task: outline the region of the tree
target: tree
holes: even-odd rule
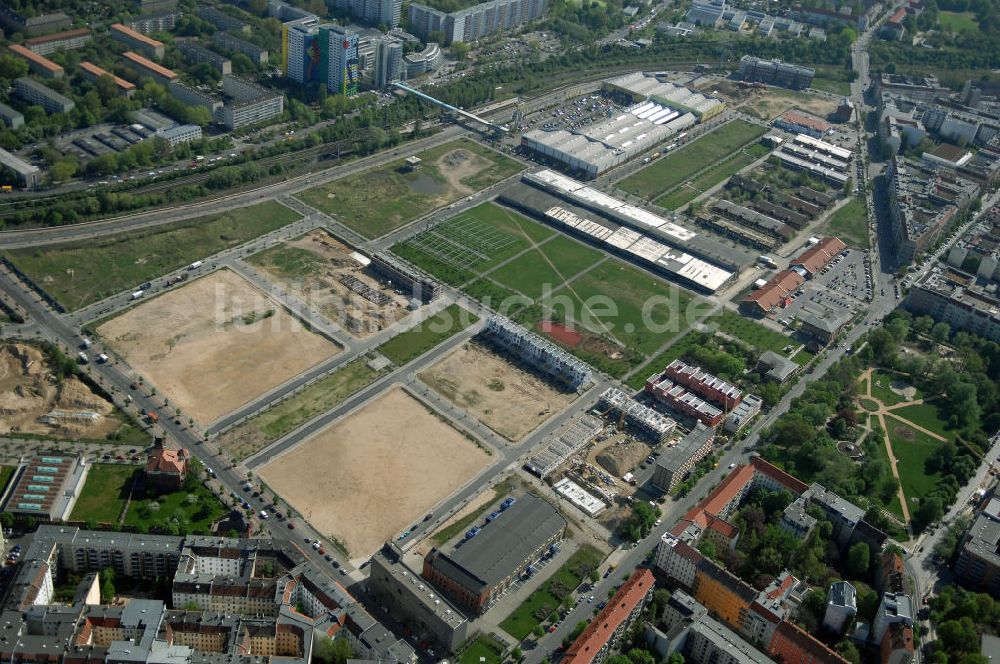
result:
[[[853,664],[860,664],[861,660],[860,653],[854,644],[849,640],[845,639],[836,645],[835,648],[836,652]]]
[[[620,654],[616,654],[609,657],[604,660],[606,664],[633,664],[631,659],[625,655]]]
[[[510,654],[511,658],[516,662],[520,662],[523,658],[523,652],[519,646],[515,646]]]
[[[451,45],[451,50],[456,60],[460,62],[465,60],[470,50],[469,45],[464,42],[453,42]]]
[[[671,596],[669,591],[665,589],[657,589],[654,593],[650,601],[649,606],[650,615],[653,616],[653,623],[657,622],[662,615]]]
[[[930,496],[921,500],[915,516],[915,520],[919,530],[941,518],[943,514],[943,508],[941,499],[936,496]]]
[[[9,512],[3,511],[5,512],[0,512],[0,525],[5,529],[13,528],[12,527],[14,523],[14,519],[13,515]]]
[[[0,78],[10,80],[21,77],[26,76],[28,72],[28,65],[26,61],[20,58],[10,55],[0,55]]]
[[[943,322],[937,322],[932,328],[930,332],[933,339],[941,343],[947,342],[950,335],[951,329],[947,323]]]
[[[116,594],[114,579],[115,574],[113,568],[108,567],[100,572],[100,577],[101,583],[100,588],[101,604],[110,604],[113,600]]]
[[[674,652],[666,659],[666,664],[685,664],[685,660],[684,656],[680,653]]]
[[[850,575],[855,578],[860,578],[865,576],[869,570],[870,562],[870,550],[868,545],[864,542],[858,542],[850,547],[847,556],[847,569]]]
[[[656,658],[651,653],[646,650],[637,648],[634,648],[628,651],[628,660],[633,664],[656,664]]]
[[[322,637],[315,650],[315,657],[324,664],[346,664],[347,660],[353,657],[353,652],[349,643],[344,639],[331,639],[327,637]]]
[[[78,165],[75,157],[66,157],[53,163],[50,170],[50,174],[53,181],[58,182],[62,182],[71,178],[76,174]]]

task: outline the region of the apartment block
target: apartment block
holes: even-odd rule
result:
[[[221,110],[216,110],[216,122],[224,125],[231,130],[250,125],[268,121],[280,116],[283,112],[284,95],[279,92],[272,91],[246,79],[231,75],[223,77],[223,91],[226,96],[226,101]]]
[[[581,634],[567,649],[562,661],[566,664],[601,664],[642,612],[652,595],[655,588],[655,580],[653,575],[648,569],[640,568],[627,580]]]
[[[23,114],[6,104],[0,103],[0,120],[2,120],[3,124],[11,129],[16,129],[24,125],[24,118]]]
[[[75,106],[75,102],[61,94],[27,77],[23,77],[14,80],[14,96],[29,104],[36,104],[41,106],[49,113],[63,113],[71,111]]]
[[[739,76],[743,81],[758,82],[794,89],[802,89],[810,87],[816,70],[810,68],[782,62],[778,60],[766,60],[748,55],[744,55],[740,60],[739,67]]]
[[[86,79],[93,82],[104,76],[110,76],[118,89],[120,94],[130,97],[135,93],[136,86],[130,82],[110,73],[94,64],[90,62],[84,61],[79,64],[79,71],[81,76]]]
[[[697,463],[712,451],[716,430],[698,423],[696,427],[673,446],[663,451],[656,461],[653,474],[650,481],[653,486],[665,492],[669,492],[677,486]]]
[[[45,57],[18,44],[13,44],[7,47],[9,51],[16,56],[26,61],[31,71],[45,78],[62,78],[65,73],[63,67]]]
[[[907,309],[918,315],[928,315],[938,321],[948,323],[953,330],[961,330],[982,336],[993,341],[1000,341],[1000,299],[995,290],[979,284],[974,276],[948,266],[936,266],[913,285],[904,303]]]
[[[227,13],[211,7],[201,7],[198,11],[198,16],[202,19],[212,24],[217,30],[225,32],[237,32],[250,33],[251,27],[249,24]]]
[[[163,58],[165,50],[164,44],[127,27],[120,23],[110,25],[110,35],[116,40],[124,44],[131,49],[142,52],[148,57],[158,59],[158,60]]]
[[[158,13],[138,16],[127,19],[123,22],[128,28],[141,34],[146,35],[153,33],[170,31],[174,29],[178,20],[184,15],[179,11],[165,11]]]
[[[89,29],[81,28],[28,39],[23,43],[27,48],[36,54],[44,56],[60,50],[71,50],[81,48],[91,41],[91,33]]]
[[[458,41],[470,43],[488,35],[504,30],[514,29],[530,21],[541,18],[547,13],[548,5],[547,0],[496,0],[453,12],[446,12],[413,2],[409,6],[409,30],[424,41],[429,41],[429,33],[439,31],[445,34],[446,44]]]
[[[215,33],[212,37],[214,43],[219,47],[225,50],[241,53],[251,59],[251,61],[258,65],[266,64],[269,60],[269,53],[267,49],[251,42],[226,32],[220,32]]]
[[[210,65],[222,75],[227,75],[231,74],[232,65],[229,59],[192,41],[177,41],[176,45],[181,54],[188,62],[197,63],[206,63]]]
[[[42,174],[40,169],[36,166],[25,161],[19,157],[1,148],[0,149],[0,168],[6,169],[10,171],[16,176],[19,186],[26,188],[34,188],[41,184]],[[0,546],[2,546],[2,537],[0,537]]]
[[[133,68],[137,74],[137,79],[149,76],[159,83],[168,86],[178,79],[177,74],[173,71],[154,62],[131,51],[126,51],[123,55],[123,61],[126,66]]]
[[[1000,499],[992,498],[978,515],[963,538],[958,558],[955,564],[955,575],[958,581],[967,587],[988,592],[994,595],[1000,594]]]

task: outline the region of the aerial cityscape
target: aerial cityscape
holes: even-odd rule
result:
[[[1000,0],[4,0],[0,5],[0,659],[2,664],[979,664],[1000,660]]]

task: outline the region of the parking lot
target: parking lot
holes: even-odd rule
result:
[[[784,325],[790,324],[804,307],[812,311],[827,309],[853,317],[861,311],[872,295],[871,273],[863,251],[848,249],[836,258],[830,265],[796,291],[791,303],[779,312],[777,320]]]

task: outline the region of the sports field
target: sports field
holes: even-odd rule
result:
[[[618,188],[651,201],[695,176],[700,171],[727,157],[765,133],[767,128],[740,120],[734,120],[690,143],[617,183]]]
[[[97,238],[88,242],[37,248],[12,250],[6,253],[11,261],[69,310],[74,310],[130,288],[135,288],[146,281],[228,248],[236,246],[299,220],[302,216],[279,203],[269,202],[232,210],[224,214],[190,219],[181,222]]]
[[[351,558],[367,558],[386,541],[423,517],[441,500],[463,485],[489,464],[490,455],[400,388],[394,388],[377,399],[369,401],[359,410],[323,429],[288,452],[260,468],[258,475],[272,489],[320,532],[342,542]]]
[[[417,154],[421,162],[415,170],[408,169],[404,158],[295,194],[304,202],[336,218],[365,237],[376,238],[396,229],[437,208],[442,207],[494,184],[522,170],[521,164],[499,153],[467,139],[459,139]]]
[[[393,252],[505,315],[566,347],[569,351],[603,371],[619,377],[705,312],[694,311],[689,319],[689,303],[701,300],[639,269],[607,257],[601,252],[515,213],[491,203],[480,206],[391,248]],[[644,319],[644,309],[655,328],[651,329]],[[560,325],[547,325],[550,320]]]

